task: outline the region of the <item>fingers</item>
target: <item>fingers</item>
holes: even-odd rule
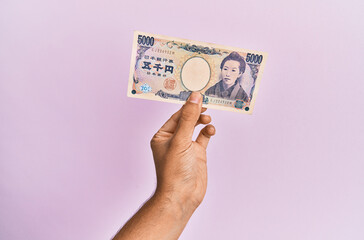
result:
[[[182,108],[181,110],[181,114],[176,131],[175,138],[178,139],[182,140],[191,141],[194,129],[197,122],[200,117],[202,102],[202,95],[198,92],[192,92],[190,96],[185,104]]]
[[[211,136],[215,135],[216,131],[214,126],[212,125],[207,125],[201,130],[196,140],[197,144],[198,143],[206,149],[209,142]]]
[[[160,131],[168,132],[173,134],[178,124],[179,119],[181,114],[181,109],[180,109],[175,113],[173,114],[161,128]]]
[[[182,108],[181,108],[169,118],[165,124],[160,128],[160,131],[162,131],[170,133],[174,133],[177,127],[181,114],[181,112]],[[204,116],[200,116],[200,117],[197,124],[195,125],[202,124],[207,124],[211,122],[211,117],[208,115],[201,114]],[[205,112],[208,109],[204,107],[201,109],[201,113]]]
[[[211,117],[209,115],[201,114],[200,115],[200,116],[195,126],[196,126],[200,124],[205,124],[203,125],[210,123],[211,121]]]

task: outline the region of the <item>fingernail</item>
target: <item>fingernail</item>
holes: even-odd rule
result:
[[[194,103],[199,104],[201,98],[201,94],[198,92],[192,92],[189,97],[188,101]]]

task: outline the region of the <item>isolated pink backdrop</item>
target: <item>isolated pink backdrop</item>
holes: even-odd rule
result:
[[[301,0],[255,1],[176,1],[26,0],[1,0],[0,5],[0,231],[0,239],[48,239],[110,239],[153,192],[156,183],[153,160],[149,145],[151,137],[170,115],[178,109],[179,105],[126,98],[133,32],[137,30],[268,52],[269,56],[252,116],[216,110],[208,110],[218,131],[208,147],[208,167],[209,179],[206,197],[183,232],[181,239],[320,240],[364,240],[364,84],[363,76],[364,8],[362,0],[332,1]]]

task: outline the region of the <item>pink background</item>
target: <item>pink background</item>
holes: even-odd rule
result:
[[[153,161],[149,143],[152,136],[170,115],[178,109],[179,105],[126,98],[133,31],[138,30],[268,52],[269,56],[252,116],[209,109],[218,133],[209,144],[208,155],[209,184],[205,199],[193,216],[180,239],[319,240],[325,239],[364,240],[364,89],[363,76],[364,8],[362,0],[332,1],[301,0],[255,1],[176,1],[26,0],[1,0],[0,5],[0,230],[0,239],[38,239],[110,239],[152,193],[156,183]]]

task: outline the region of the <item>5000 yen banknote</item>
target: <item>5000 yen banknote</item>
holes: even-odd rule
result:
[[[267,57],[266,53],[189,40],[146,33],[135,31],[134,36],[128,89],[127,96],[132,97],[178,103],[184,103],[192,91],[197,91],[203,94],[203,107],[219,109],[251,114],[252,113],[262,73],[265,63]]]

